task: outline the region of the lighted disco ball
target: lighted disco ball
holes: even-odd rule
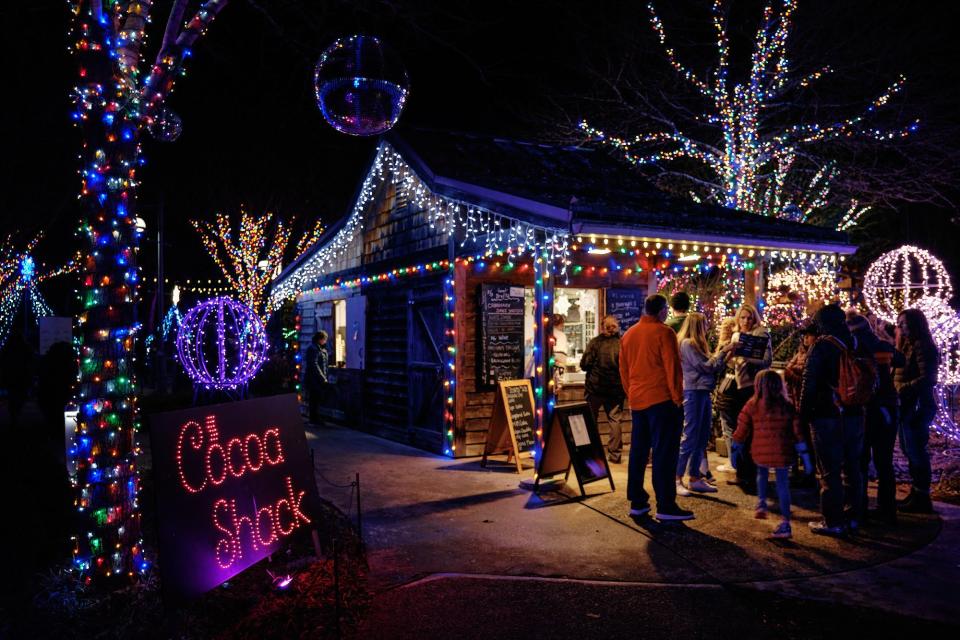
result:
[[[166,142],[172,142],[179,138],[182,132],[182,119],[173,111],[165,107],[161,107],[152,118],[147,127],[151,135],[159,141]]]
[[[870,310],[885,321],[894,323],[900,312],[907,308],[917,308],[921,302],[931,298],[946,302],[951,299],[953,292],[950,277],[942,262],[928,251],[914,246],[905,245],[881,256],[869,266],[865,274],[863,288],[864,296]]]
[[[409,81],[407,73],[401,62],[377,37],[355,35],[339,39],[324,51],[316,65],[314,81],[317,102],[325,120],[338,131],[354,136],[369,136],[381,134],[392,128],[399,119],[409,92]]]
[[[265,330],[258,316],[251,308],[228,297],[217,297],[202,302],[192,308],[183,316],[176,338],[178,357],[187,374],[195,384],[208,389],[235,389],[245,384],[258,372],[265,360],[267,345]]]

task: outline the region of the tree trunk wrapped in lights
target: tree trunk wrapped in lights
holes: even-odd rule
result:
[[[74,539],[74,565],[89,582],[116,584],[145,571],[148,566],[143,553],[137,495],[139,484],[136,466],[138,420],[134,372],[135,310],[139,273],[136,257],[139,235],[134,225],[138,168],[142,162],[140,141],[144,130],[152,126],[196,42],[228,0],[205,0],[187,24],[182,23],[189,1],[175,0],[155,63],[143,69],[141,52],[153,0],[79,0],[72,3],[71,43],[78,63],[78,82],[74,89],[74,119],[82,134],[81,167],[81,199],[87,215],[82,230],[88,241],[88,250],[83,259],[82,311],[78,320],[82,342],[80,383],[77,395],[79,408],[77,436],[72,451],[77,467],[75,501],[79,517]]]

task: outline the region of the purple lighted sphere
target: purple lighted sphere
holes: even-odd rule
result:
[[[194,383],[210,389],[234,389],[247,383],[259,370],[265,360],[267,344],[264,327],[256,313],[247,306],[227,297],[218,297],[201,302],[189,310],[182,319],[176,338],[178,357],[187,374]]]

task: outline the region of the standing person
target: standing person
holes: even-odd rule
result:
[[[733,436],[736,442],[752,441],[751,452],[757,467],[756,475],[758,498],[755,517],[759,519],[767,519],[767,494],[770,469],[774,469],[781,519],[781,523],[771,535],[776,538],[790,538],[792,534],[790,520],[790,497],[789,470],[796,456],[795,449],[805,442],[797,414],[787,395],[784,381],[778,373],[771,369],[763,369],[755,377],[754,394],[739,414],[738,427]]]
[[[900,401],[901,416],[899,434],[901,449],[907,458],[912,484],[910,494],[899,506],[900,511],[911,513],[933,513],[933,508],[930,496],[931,468],[928,448],[929,428],[937,410],[934,391],[938,378],[939,353],[931,335],[927,319],[921,311],[914,309],[906,309],[900,313],[897,319],[897,347],[904,353],[905,365],[895,369],[895,385]]]
[[[772,348],[769,331],[762,325],[759,313],[754,305],[743,303],[736,314],[737,328],[731,339],[734,344],[738,343],[741,333],[766,338],[766,348],[762,358],[754,358],[735,355],[733,359],[735,383],[737,388],[728,411],[733,419],[732,423],[736,425],[740,411],[753,394],[754,378],[759,371],[772,365]],[[734,440],[731,444],[731,464],[736,471],[737,480],[731,484],[739,484],[746,493],[753,493],[755,489],[756,468],[749,453],[749,443],[742,447]]]
[[[568,340],[563,330],[565,325],[565,317],[561,314],[554,314],[551,319],[553,327],[553,339],[554,377],[557,392],[559,392],[561,382],[564,374],[568,369],[568,351],[569,349]]]
[[[801,342],[796,352],[786,366],[784,372],[784,377],[789,397],[795,409],[799,411],[799,403],[804,369],[809,351],[819,336],[819,330],[814,322],[810,322],[801,331]],[[808,425],[801,421],[801,427],[804,434],[804,446],[798,448],[798,459],[803,461],[803,471],[801,476],[800,466],[796,460],[793,466],[794,476],[798,485],[807,488],[815,487],[816,481],[815,471],[811,459],[812,441]]]
[[[801,340],[797,350],[788,362],[784,370],[784,377],[789,396],[795,407],[799,406],[800,393],[802,386],[803,373],[809,351],[819,336],[819,329],[812,321],[800,330]]]
[[[586,373],[585,384],[586,398],[596,422],[601,406],[605,412],[610,428],[606,454],[611,463],[620,463],[622,452],[622,430],[621,421],[626,394],[623,388],[620,377],[619,357],[621,348],[619,322],[615,316],[609,315],[602,320],[602,333],[590,340],[581,359],[580,368]]]
[[[689,311],[690,305],[690,299],[688,294],[682,290],[672,295],[670,302],[670,307],[674,313],[666,320],[665,324],[678,334]]]
[[[876,392],[865,408],[865,431],[861,465],[862,484],[861,493],[861,503],[865,508],[868,503],[867,490],[869,465],[872,458],[878,477],[877,510],[874,514],[878,520],[891,524],[896,523],[896,484],[893,455],[898,426],[898,400],[891,367],[902,367],[905,362],[903,354],[896,349],[893,344],[875,333],[867,318],[851,309],[846,315],[846,323],[858,345],[859,350],[872,354],[876,366],[878,382]]]
[[[7,391],[7,400],[11,426],[16,426],[20,415],[28,399],[34,376],[33,366],[34,362],[34,353],[33,349],[24,336],[21,329],[15,327],[10,333],[0,356],[0,380]]]
[[[652,480],[657,501],[657,518],[661,520],[688,520],[694,517],[692,512],[680,508],[676,503],[676,491],[674,473],[678,462],[680,433],[682,422],[682,372],[676,335],[663,323],[667,315],[667,301],[663,296],[655,294],[645,298],[644,314],[638,322],[627,330],[622,339],[619,365],[622,383],[627,393],[632,415],[632,448],[629,460],[627,497],[630,502],[630,515],[637,516],[650,512],[649,496],[643,486],[646,467],[651,448],[653,452]]]
[[[717,470],[724,472],[735,472],[731,459],[732,441],[732,435],[736,428],[737,416],[732,411],[736,394],[736,385],[734,371],[731,361],[728,360],[726,368],[715,391],[714,403],[716,407],[722,435],[726,444],[728,462],[718,465]],[[736,317],[724,317],[720,324],[718,332],[718,341],[715,353],[719,353],[722,348],[731,343],[732,337],[736,330]]]
[[[309,422],[315,425],[322,425],[323,422],[319,414],[319,408],[324,396],[328,382],[328,364],[329,356],[325,347],[328,337],[325,331],[321,330],[313,335],[311,343],[306,352],[306,364],[304,385],[308,392]]]
[[[702,478],[701,462],[705,453],[712,422],[712,410],[711,395],[716,383],[717,375],[725,370],[727,361],[735,345],[730,342],[711,358],[707,335],[707,318],[701,313],[689,312],[677,337],[679,346],[683,379],[683,430],[676,474],[676,490],[678,495],[685,496],[692,492],[713,493],[718,490]],[[689,475],[688,487],[683,486],[684,473]]]
[[[810,522],[811,532],[822,535],[843,536],[849,528],[856,529],[862,517],[860,460],[863,446],[863,407],[841,405],[836,391],[839,387],[841,360],[847,351],[855,350],[855,342],[845,323],[845,314],[838,304],[832,303],[823,307],[815,314],[814,319],[822,335],[809,351],[804,371],[800,402],[800,417],[810,424],[821,489],[820,498],[823,520]],[[850,511],[845,522],[844,502],[850,503]]]

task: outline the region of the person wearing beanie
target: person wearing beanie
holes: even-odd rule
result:
[[[821,488],[820,502],[823,520],[810,522],[812,532],[819,535],[842,536],[850,529],[856,530],[862,520],[862,487],[861,458],[863,446],[863,407],[840,405],[836,390],[839,386],[841,359],[846,351],[856,351],[856,343],[846,324],[845,312],[836,303],[826,305],[816,312],[813,320],[822,335],[810,349],[804,369],[799,408],[801,419],[810,425]],[[845,513],[845,503],[850,510]]]

